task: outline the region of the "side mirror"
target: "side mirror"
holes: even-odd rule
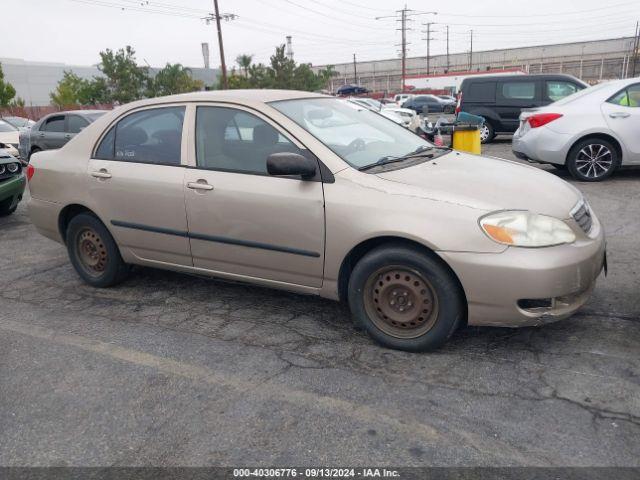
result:
[[[267,170],[270,175],[275,176],[299,176],[304,180],[312,179],[316,175],[317,167],[316,162],[297,153],[283,152],[270,154],[267,159]]]

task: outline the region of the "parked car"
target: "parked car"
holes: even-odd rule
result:
[[[105,114],[60,150],[39,152],[32,157],[29,214],[39,233],[66,245],[72,263],[82,280],[95,287],[108,287],[124,280],[131,263],[219,277],[346,301],[356,320],[381,345],[412,351],[430,350],[443,344],[461,324],[507,326],[539,325],[571,315],[586,301],[605,262],[604,230],[578,190],[556,176],[526,165],[439,148],[368,109],[351,107],[346,101],[313,93],[279,90],[228,90],[194,93],[137,101]]]
[[[33,126],[36,122],[27,118],[14,116],[9,116],[7,117],[2,117],[2,120],[6,121],[14,126],[19,129],[27,129]]]
[[[25,177],[22,170],[22,165],[20,161],[8,153],[7,150],[0,148],[0,216],[4,216],[12,214],[16,209],[18,204],[22,198],[26,183]]]
[[[19,153],[21,158],[26,159],[30,159],[31,155],[40,151],[60,148],[78,133],[106,112],[105,110],[77,110],[77,111],[55,112],[44,117],[28,130],[21,131],[19,135]]]
[[[570,75],[556,74],[519,75],[505,74],[503,75],[487,75],[465,78],[461,85],[456,112],[462,111],[484,117],[486,121],[480,132],[482,143],[490,143],[497,134],[512,134],[518,129],[520,113],[525,109],[548,105],[587,87],[586,83]]]
[[[18,156],[19,133],[20,135],[19,129],[10,123],[0,118],[0,149],[4,149],[8,153],[13,156]]]
[[[375,99],[367,98],[360,98],[354,97],[350,99],[353,102],[371,110],[379,113],[390,118],[399,118],[400,122],[396,122],[414,132],[418,132],[420,127],[420,119],[414,110],[397,107],[394,103],[390,104],[384,104]],[[394,114],[390,116],[389,114]]]
[[[356,85],[344,85],[339,87],[336,93],[340,96],[358,95],[365,94],[369,92],[369,90],[363,87]]]
[[[374,109],[369,103],[362,101],[364,99],[353,98],[347,99],[347,104],[357,109],[364,109],[375,112],[392,121],[397,124],[407,128],[406,121],[401,116],[396,113],[386,109],[380,110]]]
[[[427,94],[423,95],[417,95],[403,103],[402,107],[410,109],[415,111],[419,114],[424,113],[454,113],[456,106],[455,101],[450,101],[444,100],[434,95]]]
[[[612,175],[616,169],[624,165],[640,165],[640,77],[601,84],[581,91],[545,107],[521,113],[520,126],[514,135],[512,149],[517,157],[534,161],[548,163],[560,168],[567,167],[574,178],[583,181],[601,181]]]

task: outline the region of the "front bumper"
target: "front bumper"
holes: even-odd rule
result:
[[[11,178],[0,182],[0,203],[3,203],[9,200],[9,208],[11,208],[19,203],[22,198],[26,185],[26,179],[23,173]]]
[[[572,244],[542,248],[508,248],[501,254],[485,254],[462,252],[438,252],[460,278],[468,302],[468,325],[514,327],[538,325],[563,319],[575,313],[588,299],[605,264],[605,239],[599,223],[594,225],[589,237],[585,236]],[[534,307],[541,302],[549,302],[549,306],[542,308]]]

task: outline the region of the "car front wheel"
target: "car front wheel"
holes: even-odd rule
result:
[[[480,139],[482,144],[490,143],[494,139],[495,135],[495,131],[493,127],[489,122],[485,122],[480,129]]]
[[[356,265],[349,280],[349,304],[356,321],[375,341],[389,348],[416,352],[433,350],[443,345],[461,323],[465,314],[464,297],[454,276],[439,260],[419,250],[399,244],[379,247],[365,255]]]
[[[611,176],[619,164],[619,157],[616,148],[608,141],[597,138],[583,140],[574,146],[568,154],[567,163],[567,167],[572,176],[578,180],[588,182],[592,182],[601,181]]]
[[[123,262],[118,248],[113,238],[107,229],[98,218],[91,214],[83,213],[72,218],[67,228],[66,241],[70,261],[81,278],[91,286],[102,288],[116,285],[126,278],[128,271],[128,266]]]

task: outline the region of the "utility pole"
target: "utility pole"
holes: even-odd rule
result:
[[[431,31],[431,25],[435,24],[435,22],[430,22],[423,24],[427,28],[426,32],[422,32],[427,34],[426,40],[427,42],[427,56],[426,61],[427,75],[430,75],[431,70],[430,69],[430,41],[435,39],[431,38],[432,29]]]
[[[446,28],[446,71],[448,74],[450,67],[449,46],[449,25],[447,25]]]
[[[388,18],[397,18],[397,14],[400,14],[400,18],[401,28],[399,29],[401,32],[401,64],[402,74],[401,87],[403,92],[405,91],[406,75],[407,42],[407,38],[406,34],[408,17],[418,15],[437,14],[437,12],[421,12],[412,10],[407,8],[406,3],[403,9],[396,11],[396,15],[376,17],[377,20]]]
[[[473,68],[473,30],[471,30],[470,33],[470,48],[469,67],[470,72]]]
[[[229,21],[238,17],[234,14],[219,14],[218,0],[214,0],[214,13],[209,14],[204,19],[208,25],[214,19],[216,23],[220,57],[221,69],[222,85],[223,89],[228,89],[227,73],[224,52],[223,41],[221,27],[221,20]]]
[[[356,55],[354,52],[353,57],[353,66],[354,78],[354,82],[357,86],[358,83],[357,76],[357,66],[356,59]]]

